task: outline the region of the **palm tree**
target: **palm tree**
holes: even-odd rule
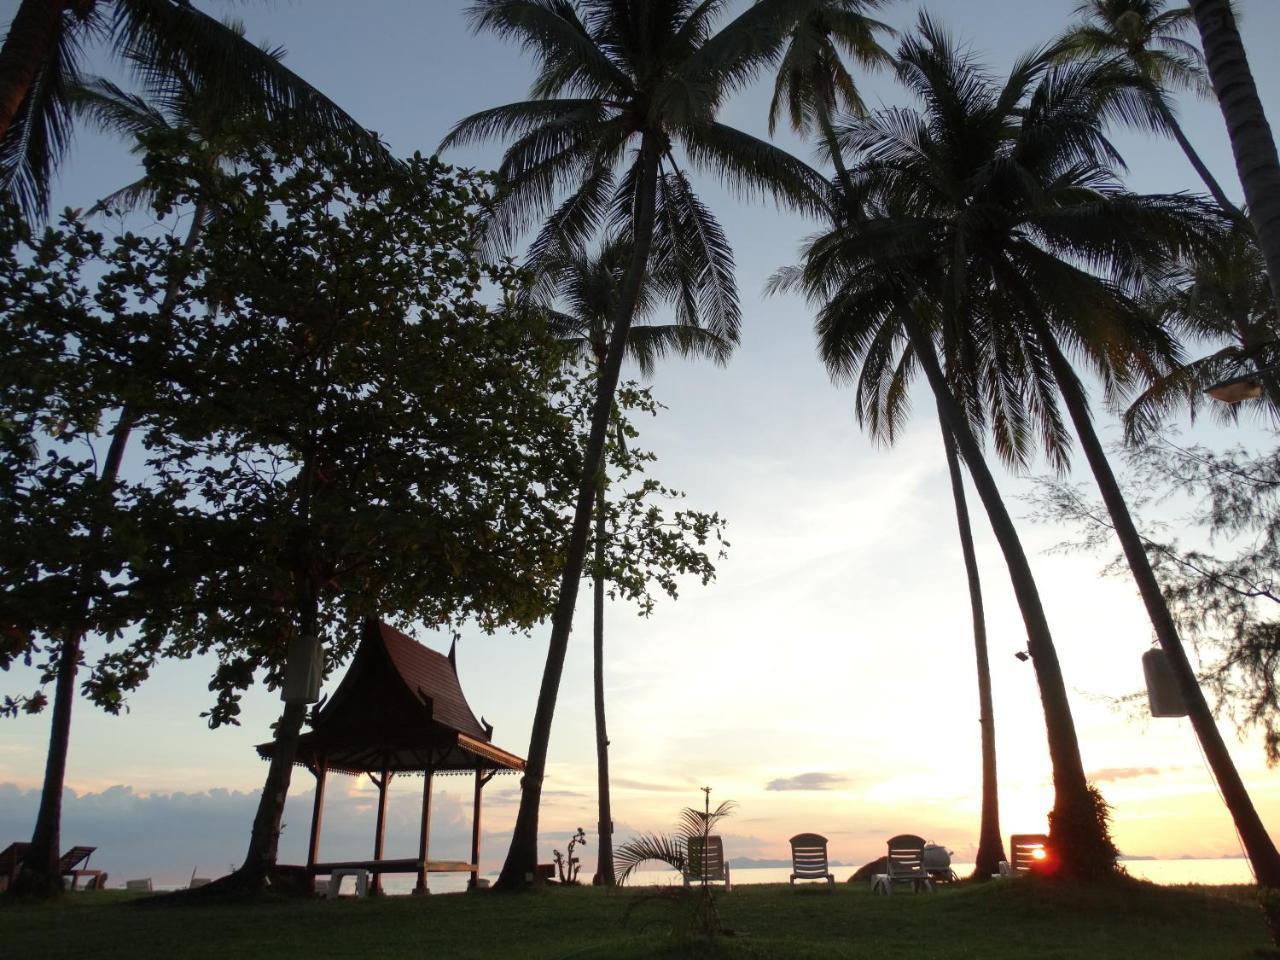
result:
[[[1019,352],[1035,359],[1036,394],[1049,411],[1060,394],[1099,488],[1158,639],[1174,669],[1195,730],[1260,881],[1269,886],[1280,880],[1280,856],[1261,823],[1215,724],[1093,424],[1083,386],[1066,356],[1064,345],[1091,365],[1109,389],[1177,360],[1177,347],[1130,295],[1150,273],[1172,258],[1197,251],[1213,224],[1196,204],[1180,196],[1139,196],[1125,192],[1112,168],[1120,158],[1101,132],[1116,89],[1107,65],[1076,64],[1050,69],[1044,54],[1025,60],[1001,91],[970,70],[954,71],[944,41],[926,36],[926,47],[904,53],[904,62],[919,61],[921,83],[948,112],[931,111],[923,140],[904,149],[901,124],[882,116],[856,124],[851,133],[871,155],[863,171],[892,202],[908,204],[917,219],[905,229],[913,234],[929,223],[938,254],[960,295],[974,284],[984,292],[985,343],[1018,343]],[[952,149],[933,152],[934,141]],[[949,77],[940,90],[937,77]]]
[[[1200,50],[1182,36],[1193,28],[1191,10],[1187,7],[1169,8],[1165,0],[1086,0],[1075,9],[1081,20],[1059,40],[1066,56],[1115,58],[1129,67],[1148,109],[1130,118],[1171,135],[1224,213],[1239,223],[1248,223],[1241,211],[1232,203],[1187,138],[1178,121],[1170,96],[1173,91],[1189,91],[1202,96],[1211,95]]]
[[[552,333],[600,370],[605,365],[618,292],[631,256],[625,244],[616,238],[607,238],[595,256],[583,249],[554,248],[527,266],[538,279],[530,293],[536,308],[547,320]],[[593,585],[593,682],[598,780],[598,879],[605,887],[615,886],[608,745],[604,696],[603,646],[606,581],[606,545],[610,535],[606,510],[606,470],[602,463],[596,494],[592,573]],[[696,326],[697,315],[682,318],[690,322],[669,324],[639,323],[652,315],[664,278],[648,275],[638,294],[633,323],[628,332],[626,350],[644,376],[652,375],[656,361],[672,353],[693,357],[707,357],[720,364],[726,363],[739,335],[736,327],[719,333]],[[564,303],[567,311],[556,310],[556,302]]]
[[[812,0],[760,0],[717,32],[713,28],[726,3],[719,0],[480,0],[469,9],[474,27],[511,38],[536,54],[540,64],[529,100],[482,111],[460,122],[443,142],[443,147],[495,137],[513,137],[498,168],[499,191],[490,236],[493,244],[504,245],[544,215],[548,220],[531,248],[534,256],[556,244],[580,244],[604,221],[623,232],[632,254],[620,285],[583,459],[579,490],[534,722],[517,822],[498,885],[508,888],[526,884],[537,862],[537,823],[548,741],[587,545],[608,420],[631,323],[646,267],[680,276],[682,310],[697,310],[711,330],[735,325],[738,311],[730,250],[711,213],[695,195],[675,149],[679,147],[692,168],[710,171],[740,190],[816,211],[826,184],[812,169],[770,144],[719,122],[715,116],[724,99],[775,57],[786,32]]]
[[[874,364],[900,353],[906,370],[922,369],[983,503],[1003,553],[1028,633],[1028,650],[1040,689],[1055,787],[1052,831],[1064,871],[1079,877],[1113,870],[1115,853],[1099,815],[1098,798],[1087,782],[1057,653],[1025,552],[973,431],[989,417],[997,452],[1008,459],[1021,456],[1034,430],[1055,460],[1065,441],[1065,432],[1045,394],[1042,359],[996,329],[989,314],[998,302],[988,276],[979,276],[961,250],[999,210],[975,204],[975,191],[1002,167],[983,147],[1005,136],[1027,104],[1030,84],[1046,70],[1043,52],[1019,60],[1004,87],[995,85],[924,15],[917,36],[903,40],[898,52],[898,76],[923,103],[922,109],[891,109],[847,124],[838,132],[843,146],[853,149],[861,161],[853,172],[863,214],[855,219],[837,212],[832,230],[810,242],[799,284],[818,307],[819,338],[828,368],[840,376],[854,375],[869,356]],[[935,344],[941,345],[949,368],[945,374]]]
[[[152,84],[181,75],[205,77],[207,99],[232,114],[244,103],[259,103],[272,119],[291,122],[306,119],[313,134],[321,132],[382,162],[387,156],[375,137],[348,116],[338,106],[281,64],[279,50],[264,50],[245,40],[241,32],[195,9],[188,0],[22,0],[0,47],[0,192],[10,192],[29,215],[46,214],[50,179],[68,148],[72,131],[74,91],[81,85],[80,64],[84,46],[96,41],[108,43],[131,67],[140,80]]]
[[[780,65],[769,113],[770,133],[774,132],[784,105],[792,129],[801,134],[817,132],[825,153],[836,169],[836,194],[852,201],[855,191],[832,124],[838,109],[861,117],[867,112],[854,79],[845,64],[842,51],[864,68],[875,69],[893,61],[875,35],[890,28],[869,18],[866,12],[882,4],[884,0],[829,0],[793,29]],[[983,775],[980,833],[974,876],[979,879],[991,878],[1004,856],[999,824],[993,706],[980,579],[958,459],[953,441],[943,422],[942,429],[970,595],[978,673]],[[874,421],[878,414],[873,410],[868,414]]]
[[[1262,106],[1238,29],[1230,0],[1188,0],[1201,38],[1208,73],[1225,119],[1250,218],[1256,232],[1266,265],[1274,301],[1280,310],[1280,157]]]
[[[814,9],[791,30],[778,70],[769,112],[769,133],[773,134],[784,111],[792,129],[801,135],[815,134],[836,169],[837,179],[846,192],[850,192],[849,175],[836,139],[832,118],[841,111],[860,116],[865,114],[866,108],[854,78],[843,59],[847,56],[864,69],[876,69],[890,64],[893,58],[880,44],[876,34],[892,32],[887,26],[871,18],[867,13],[885,4],[887,0],[821,0]]]

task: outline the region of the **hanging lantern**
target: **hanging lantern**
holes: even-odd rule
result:
[[[1186,705],[1172,668],[1164,651],[1158,648],[1151,648],[1143,654],[1142,661],[1151,715],[1156,718],[1187,716]]]
[[[318,702],[324,669],[323,647],[318,636],[299,636],[290,641],[287,657],[284,682],[280,697],[286,704],[313,703]]]

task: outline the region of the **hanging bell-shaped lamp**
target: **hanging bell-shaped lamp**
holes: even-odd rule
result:
[[[1151,715],[1156,718],[1177,717],[1187,717],[1187,708],[1176,678],[1167,656],[1162,649],[1153,647],[1143,654],[1142,661]]]

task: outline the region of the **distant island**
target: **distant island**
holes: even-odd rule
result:
[[[759,859],[747,857],[736,857],[728,859],[728,863],[730,867],[742,869],[763,868],[779,868],[792,866],[791,860]],[[833,860],[829,862],[829,867],[845,867],[854,865],[837,860]]]

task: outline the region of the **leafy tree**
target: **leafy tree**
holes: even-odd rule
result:
[[[1188,0],[1201,38],[1208,74],[1225,119],[1250,218],[1258,237],[1275,301],[1280,310],[1280,157],[1253,78],[1230,0]]]
[[[603,675],[604,601],[610,568],[626,583],[632,599],[639,600],[646,616],[652,605],[647,586],[651,577],[659,578],[662,588],[674,597],[675,585],[669,570],[696,565],[696,559],[686,556],[683,537],[663,537],[664,517],[641,507],[649,493],[672,494],[657,486],[627,497],[630,524],[646,523],[649,529],[637,539],[659,549],[643,558],[625,552],[606,564],[611,529],[617,530],[621,503],[615,504],[611,518],[607,498],[608,470],[602,465],[595,503],[595,523],[589,574],[593,582],[593,679],[598,778],[599,851],[597,873],[603,886],[614,886],[611,802]],[[553,334],[600,370],[604,366],[618,289],[631,254],[618,238],[609,238],[595,255],[583,249],[554,248],[527,265],[537,279],[529,292],[529,301],[547,322]],[[707,357],[725,363],[733,344],[698,326],[696,313],[684,323],[660,324],[648,322],[663,286],[671,284],[669,279],[650,274],[640,289],[636,309],[636,321],[628,331],[627,352],[645,375],[651,374],[657,361],[670,353]],[[615,430],[606,444],[606,463],[628,475],[639,470],[647,456],[628,449],[626,438],[635,434],[622,413],[638,404],[652,414],[657,408],[648,395],[631,388],[621,390],[614,414]],[[695,528],[684,522],[684,514],[676,514],[676,525],[684,534]],[[701,570],[705,583],[714,569]],[[677,277],[672,294],[679,295]]]
[[[715,116],[724,99],[776,56],[786,31],[806,10],[808,2],[760,0],[717,32],[713,28],[725,4],[690,0],[480,0],[469,9],[474,27],[511,38],[539,57],[531,99],[483,111],[461,121],[444,141],[444,147],[495,137],[513,137],[500,164],[491,242],[501,247],[545,215],[547,220],[531,249],[534,257],[556,245],[579,246],[605,222],[614,226],[628,242],[632,256],[621,282],[583,458],[573,523],[534,721],[516,826],[498,886],[508,888],[528,884],[537,862],[537,821],[551,725],[589,538],[595,496],[613,398],[644,274],[649,269],[680,277],[679,309],[697,312],[703,325],[727,340],[735,340],[739,315],[730,248],[716,220],[695,194],[675,149],[695,168],[711,172],[741,190],[811,210],[819,205],[826,186],[814,171],[776,147],[719,122]]]
[[[478,262],[473,243],[486,193],[484,181],[415,156],[403,173],[289,152],[287,143],[237,156],[236,177],[207,179],[209,169],[178,140],[171,155],[156,149],[149,160],[169,202],[200,195],[212,210],[184,299],[164,343],[164,372],[147,401],[150,484],[179,501],[180,516],[144,544],[149,576],[120,576],[138,595],[163,582],[167,601],[135,616],[133,640],[100,661],[88,685],[95,691],[134,688],[159,656],[217,655],[211,725],[236,722],[241,697],[258,675],[278,687],[293,643],[318,641],[333,664],[345,657],[364,615],[451,625],[469,617],[487,629],[530,626],[545,615],[561,559],[567,466],[578,455],[560,353],[547,338],[511,312],[487,310],[477,299],[484,282],[513,292],[517,273]],[[244,863],[229,885],[256,887],[274,863],[279,821],[305,705],[289,703],[275,729],[277,745]]]
[[[1240,446],[1218,451],[1200,445],[1183,447],[1164,434],[1123,450],[1128,472],[1126,487],[1136,512],[1189,504],[1189,512],[1172,522],[1144,524],[1144,545],[1182,635],[1192,640],[1200,659],[1200,678],[1213,692],[1220,708],[1230,713],[1241,732],[1260,729],[1268,764],[1280,764],[1280,594],[1274,582],[1280,563],[1280,450],[1253,454]],[[1114,526],[1103,505],[1090,501],[1075,485],[1043,479],[1034,497],[1042,521],[1073,524],[1081,536],[1067,547],[1095,552],[1114,550]],[[1106,566],[1107,574],[1122,575],[1127,569],[1124,557],[1117,557]],[[1183,542],[1189,534],[1195,545]]]
[[[155,301],[176,302],[166,291],[184,254],[176,238],[125,235],[110,243],[78,220],[66,219],[58,229],[34,235],[13,205],[6,205],[0,218],[0,346],[3,385],[0,389],[0,484],[3,488],[0,546],[0,669],[20,658],[30,664],[38,660],[44,681],[55,683],[52,724],[42,797],[32,845],[13,893],[54,893],[62,887],[58,870],[60,809],[75,687],[85,633],[95,632],[114,640],[138,614],[138,600],[123,584],[131,570],[145,566],[146,528],[166,525],[175,504],[173,493],[119,477],[123,448],[116,429],[120,409],[151,392],[165,373],[151,344],[163,342],[165,326]],[[47,702],[42,691],[5,699],[4,712],[38,712]],[[161,586],[154,584],[148,601],[163,606],[167,599]],[[118,710],[113,691],[103,690],[99,703]],[[101,449],[104,432],[112,434],[106,450]]]
[[[145,155],[151,144],[182,142],[184,152],[202,166],[206,180],[219,175],[228,156],[256,139],[255,104],[242,104],[232,110],[200,75],[181,65],[170,74],[146,70],[143,62],[134,64],[143,77],[145,95],[129,94],[112,82],[98,77],[70,92],[71,109],[103,129],[133,140],[133,152]],[[76,672],[87,626],[85,622],[56,631],[65,649],[59,661],[48,762],[40,809],[22,880],[14,892],[29,892],[35,888],[56,891],[61,888],[56,869],[60,848],[60,798],[62,794]],[[154,317],[161,329],[169,324],[182,292],[188,263],[210,214],[209,204],[198,198],[191,206],[185,238],[168,263],[157,263],[167,279]],[[148,416],[135,400],[122,399],[110,432],[110,441],[103,466],[90,483],[110,498],[134,428]],[[150,206],[157,199],[157,185],[150,173],[144,175],[97,204],[94,209],[133,209]],[[106,532],[90,525],[87,538],[100,541]],[[68,610],[92,605],[92,598],[74,599]]]
[[[181,95],[180,78],[198,76],[206,83],[210,99],[216,95],[222,114],[235,115],[246,103],[257,104],[274,120],[292,124],[303,121],[313,132],[319,130],[381,161],[389,159],[374,135],[367,132],[329,99],[281,64],[282,50],[264,50],[245,40],[240,30],[202,13],[187,0],[20,0],[0,49],[0,191],[12,194],[29,215],[45,215],[51,178],[67,150],[71,139],[75,91],[81,84],[81,58],[86,45],[106,42],[146,83],[171,83],[174,94]]]
[[[1224,213],[1239,224],[1248,224],[1242,212],[1230,201],[1181,128],[1170,95],[1176,91],[1189,91],[1201,96],[1211,96],[1200,49],[1183,38],[1194,26],[1190,7],[1172,7],[1164,0],[1086,0],[1075,9],[1080,20],[1060,40],[1065,56],[1112,58],[1128,66],[1146,107],[1128,119],[1171,135]]]

